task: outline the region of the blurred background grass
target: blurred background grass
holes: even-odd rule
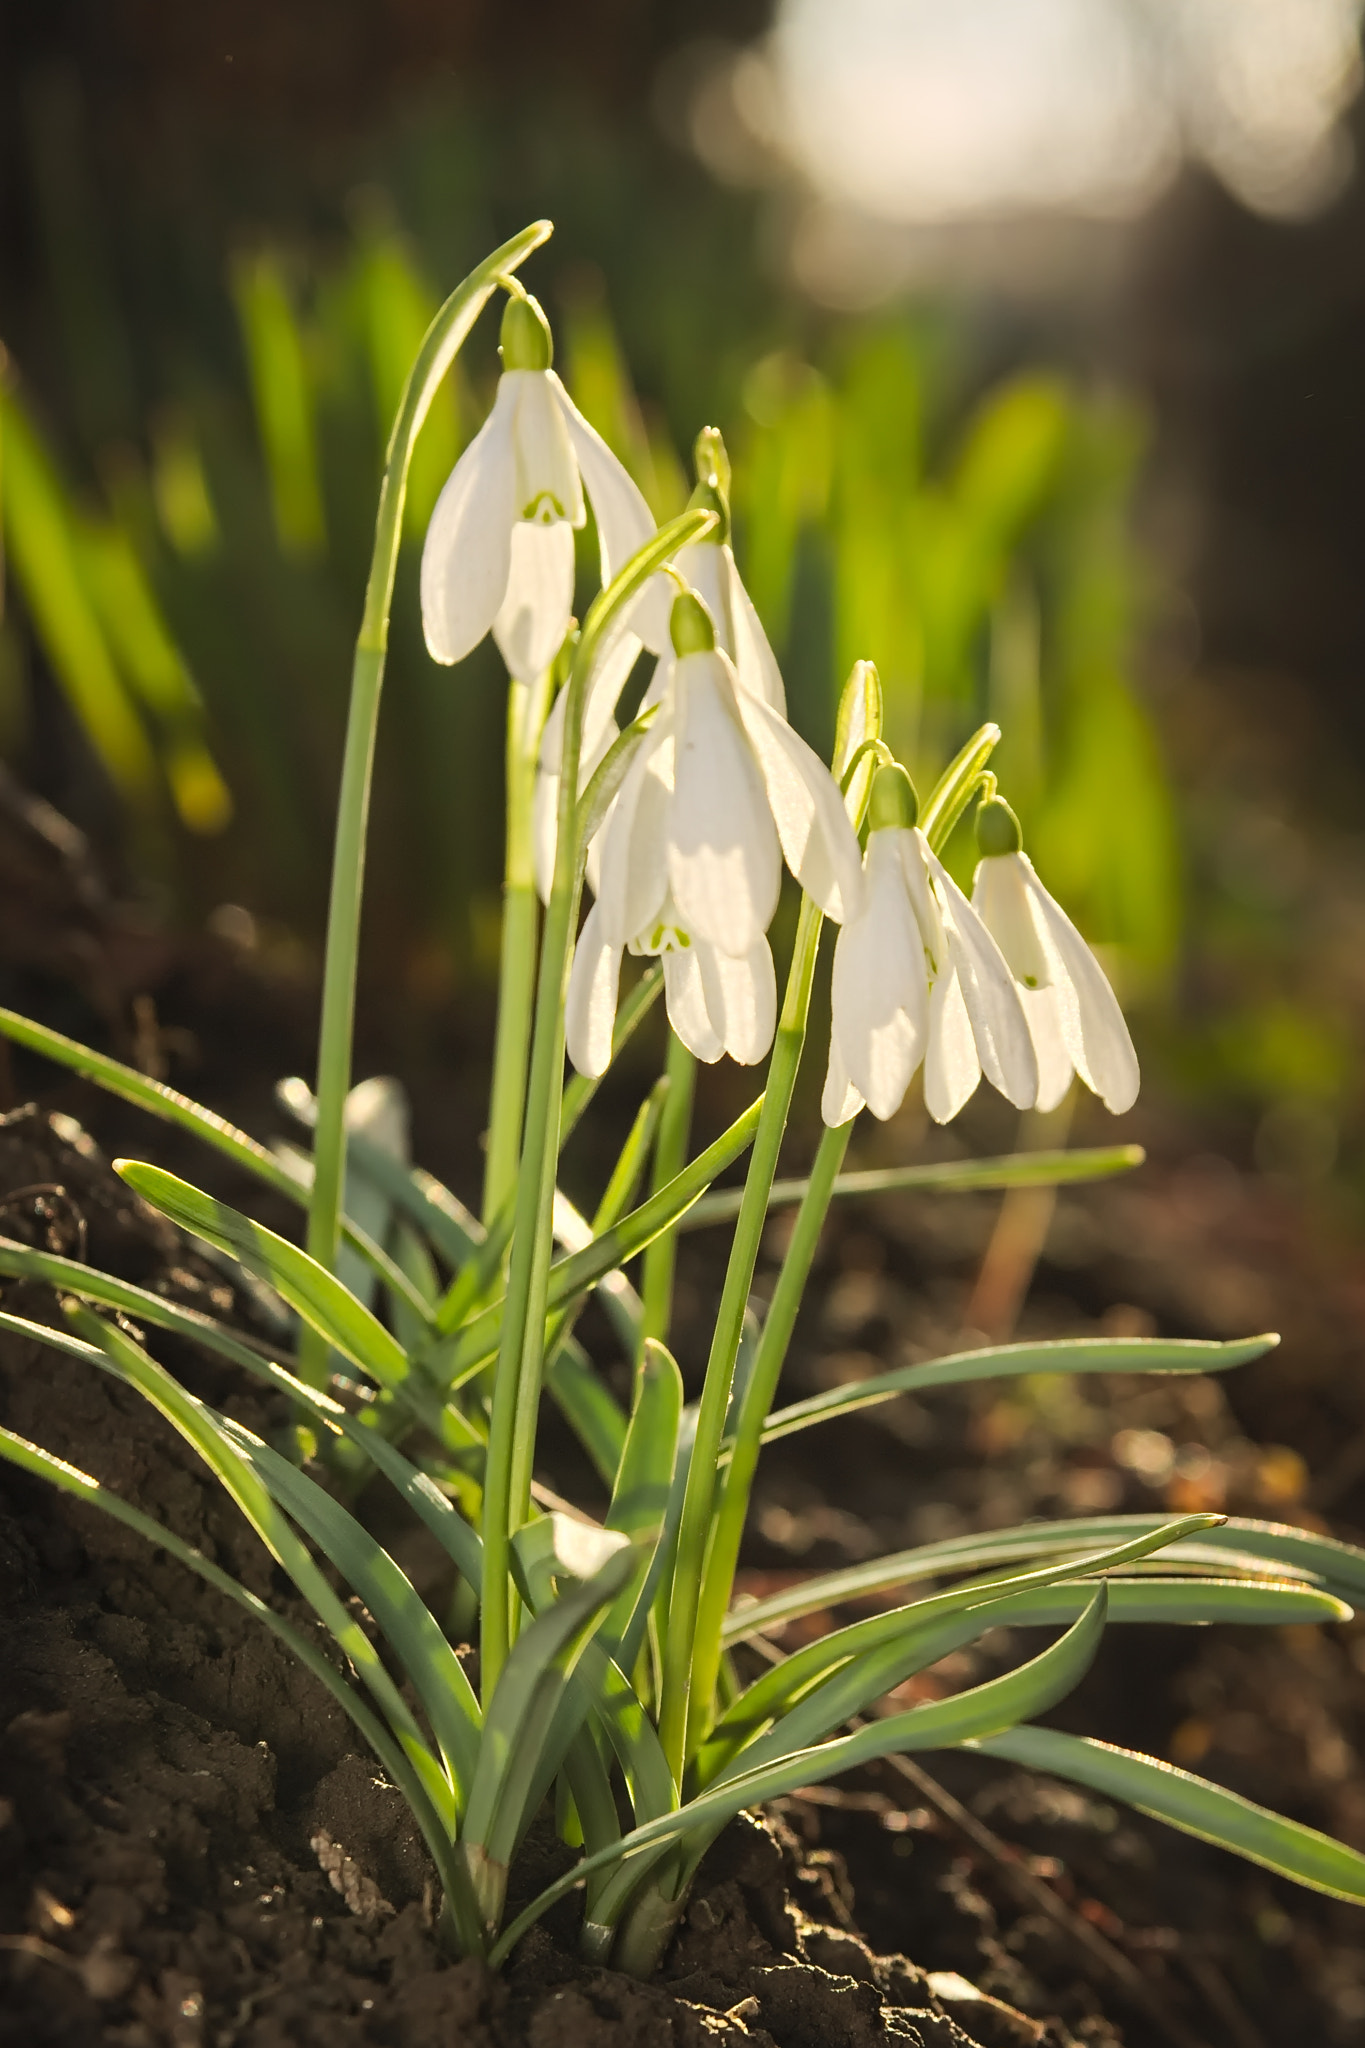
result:
[[[1365,840],[1360,831],[1359,331],[1365,251],[1351,149],[1358,9],[1346,0],[1261,0],[1212,42],[1214,9],[1182,0],[1154,26],[1136,0],[971,0],[946,38],[933,8],[859,1],[497,9],[482,0],[219,0],[187,12],[163,0],[57,1],[0,19],[0,495],[8,573],[0,646],[0,752],[22,781],[83,827],[151,919],[246,938],[306,976],[317,959],[346,686],[382,449],[407,365],[438,299],[491,244],[542,212],[558,230],[535,270],[570,389],[664,517],[686,497],[685,454],[700,424],[719,423],[733,449],[739,560],[785,667],[795,722],[826,747],[839,681],[859,654],[881,665],[894,741],[923,780],[984,716],[1006,727],[999,770],[1045,876],[1111,958],[1172,1104],[1226,1119],[1263,1168],[1352,1204],[1363,1174],[1358,1030],[1365,1007]],[[490,648],[450,673],[423,652],[414,577],[424,520],[497,375],[488,320],[424,429],[411,491],[379,765],[366,962],[372,985],[421,1014],[480,1004],[497,953],[502,678]],[[1106,118],[1073,135],[1066,110],[1079,94]]]

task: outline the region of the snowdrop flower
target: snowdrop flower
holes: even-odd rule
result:
[[[730,659],[738,686],[785,717],[785,694],[780,671],[756,611],[740,577],[729,542],[728,461],[718,429],[705,428],[697,438],[696,457],[700,481],[688,504],[717,512],[718,524],[704,539],[685,545],[675,556],[670,573],[654,576],[630,609],[625,627],[613,638],[590,678],[584,707],[580,762],[580,793],[619,733],[614,710],[643,644],[663,652],[640,708],[661,704],[670,692],[675,655],[667,628],[680,579],[700,597],[712,619],[717,647]],[[537,887],[547,901],[553,868],[564,711],[562,691],[545,725],[538,757],[534,823]],[[595,893],[600,835],[589,854],[588,879]]]
[[[998,946],[917,829],[918,801],[905,770],[890,764],[878,770],[871,789],[863,907],[840,931],[833,962],[831,1051],[822,1107],[825,1123],[837,1128],[866,1106],[884,1120],[899,1108],[914,1072],[923,1062],[926,1105],[935,1121],[945,1122],[960,1113],[984,1073],[1017,1108],[1032,1107],[1039,1087],[1037,1064],[1019,993]]]
[[[771,1042],[775,1020],[775,982],[766,933],[777,905],[783,859],[824,912],[839,922],[857,912],[863,893],[858,848],[838,790],[829,772],[771,704],[741,687],[706,606],[688,591],[672,605],[673,656],[657,716],[637,749],[601,833],[598,897],[580,936],[571,974],[566,1020],[566,1049],[580,1073],[598,1076],[609,1063],[622,951],[662,955],[670,1020],[682,1041],[704,1061],[725,1053],[747,1065],[761,1058]]]
[[[492,412],[457,463],[441,493],[427,532],[421,567],[421,601],[426,644],[435,661],[448,664],[462,660],[490,629],[515,679],[534,683],[554,659],[569,627],[574,583],[574,530],[585,523],[585,488],[597,521],[603,585],[655,529],[643,497],[611,451],[577,410],[551,366],[553,347],[549,324],[533,297],[509,297],[502,323],[501,349],[504,366]]]
[[[1018,986],[1040,1070],[1036,1107],[1049,1111],[1061,1102],[1075,1073],[1116,1115],[1129,1109],[1137,1097],[1140,1077],[1136,1055],[1122,1012],[1099,963],[1066,914],[1043,887],[1021,845],[1019,823],[1007,804],[995,798],[980,805],[975,826],[982,857],[975,876],[972,903],[1003,953]]]

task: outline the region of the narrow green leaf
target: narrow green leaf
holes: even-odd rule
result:
[[[270,1282],[310,1326],[388,1391],[398,1391],[410,1379],[411,1364],[392,1335],[338,1280],[300,1248],[176,1176],[145,1162],[116,1160],[113,1167],[127,1185],[179,1225],[227,1253]]]
[[[502,1670],[485,1714],[480,1756],[465,1818],[464,1840],[468,1869],[490,1933],[495,1931],[500,1918],[508,1868],[519,1837],[532,1787],[546,1769],[545,1749],[563,1693],[587,1642],[636,1564],[630,1545],[613,1554],[589,1581],[569,1587],[521,1633]]]
[[[583,1250],[552,1266],[546,1307],[556,1309],[593,1286],[600,1277],[642,1251],[659,1233],[672,1226],[703,1193],[713,1179],[749,1146],[758,1123],[762,1102],[761,1096],[720,1137],[665,1186]],[[447,1387],[454,1390],[496,1354],[502,1316],[501,1300],[468,1323],[444,1354]]]
[[[831,1198],[867,1198],[910,1190],[965,1192],[1036,1186],[1056,1186],[1099,1179],[1135,1169],[1145,1162],[1145,1150],[1136,1144],[1110,1147],[1044,1151],[839,1174],[831,1189]],[[738,1214],[743,1189],[724,1189],[707,1194],[685,1215],[678,1228],[689,1231],[733,1219]],[[769,1199],[769,1209],[798,1205],[805,1197],[810,1179],[775,1180]]]
[[[1169,1527],[1169,1517],[1153,1514],[1063,1520],[946,1539],[805,1580],[763,1601],[742,1603],[727,1619],[724,1639],[729,1646],[814,1612],[948,1574],[1019,1563],[1030,1557],[1077,1555],[1090,1545],[1121,1541]],[[1206,1530],[1197,1541],[1171,1544],[1158,1561],[1172,1568],[1267,1573],[1280,1580],[1291,1574],[1321,1579],[1327,1590],[1341,1597],[1365,1601],[1365,1552],[1282,1525],[1258,1524],[1231,1517]],[[1263,1529],[1273,1539],[1262,1552],[1253,1547]]]
[[[1079,1784],[1265,1867],[1300,1884],[1355,1904],[1365,1904],[1365,1855],[1301,1823],[1290,1820],[1173,1765],[1094,1740],[1043,1728],[1019,1727],[997,1737],[978,1739],[971,1746],[984,1752]]]
[[[1205,1514],[1172,1520],[1162,1528],[1119,1545],[986,1583],[973,1582],[849,1625],[797,1651],[758,1678],[722,1716],[714,1732],[715,1741],[727,1742],[738,1732],[775,1720],[776,1725],[746,1755],[755,1764],[779,1749],[810,1744],[904,1681],[917,1668],[915,1638],[926,1628],[965,1610],[974,1610],[980,1633],[994,1625],[1010,1596],[1035,1595],[1060,1582],[1115,1569],[1216,1524],[1218,1517]]]
[[[1122,1372],[1208,1373],[1228,1370],[1260,1357],[1279,1343],[1278,1335],[1268,1334],[1230,1342],[1164,1339],[1080,1339],[986,1347],[879,1374],[827,1390],[771,1415],[762,1434],[766,1444],[839,1415],[847,1415],[900,1394],[989,1379],[1053,1373]]]
[[[690,1835],[711,1837],[734,1813],[889,1754],[961,1746],[1045,1711],[1075,1686],[1092,1660],[1104,1627],[1106,1595],[1101,1585],[1083,1617],[1060,1640],[1023,1667],[950,1699],[927,1703],[731,1779],[686,1804],[677,1811],[633,1829],[616,1846],[584,1860],[549,1887],[506,1928],[490,1952],[490,1964],[497,1968],[541,1914],[596,1869]]]
[[[449,1833],[453,1833],[456,1814],[454,1793],[442,1767],[366,1634],[327,1582],[309,1552],[246,1458],[210,1415],[165,1369],[120,1331],[82,1308],[72,1312],[73,1327],[104,1355],[98,1362],[141,1392],[198,1453],[349,1658],[385,1714]]]
[[[545,1387],[570,1424],[606,1486],[613,1485],[626,1435],[626,1420],[620,1406],[581,1345],[572,1337],[561,1338],[546,1366]]]
[[[299,1206],[307,1207],[311,1183],[300,1181],[270,1150],[224,1119],[175,1090],[114,1059],[8,1009],[0,1008],[0,1034],[79,1074],[114,1095],[165,1121],[187,1130]],[[397,1271],[385,1253],[348,1219],[342,1218],[343,1235],[388,1282]]]

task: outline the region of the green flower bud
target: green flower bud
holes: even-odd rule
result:
[[[553,361],[553,340],[550,325],[538,301],[532,296],[509,295],[503,315],[500,340],[504,370],[548,371]]]
[[[975,829],[978,848],[983,857],[998,857],[1020,852],[1022,845],[1022,834],[1018,819],[1008,804],[1001,798],[995,797],[980,804],[976,813]]]
[[[890,828],[909,829],[916,825],[919,814],[919,799],[907,771],[897,763],[880,766],[873,781],[868,808],[868,828],[873,831]]]
[[[672,608],[670,624],[671,637],[676,655],[713,652],[716,644],[714,623],[705,604],[691,591],[683,591],[675,598]]]
[[[701,430],[694,445],[695,470],[699,484],[711,487],[728,500],[731,487],[731,466],[720,429],[708,426]]]

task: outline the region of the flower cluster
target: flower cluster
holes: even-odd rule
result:
[[[757,1063],[774,1038],[777,989],[767,933],[777,906],[783,861],[821,912],[841,925],[833,961],[832,1032],[822,1114],[835,1127],[867,1107],[881,1119],[894,1115],[920,1068],[929,1115],[942,1123],[958,1115],[985,1076],[1017,1108],[1055,1108],[1076,1075],[1117,1114],[1134,1102],[1139,1068],[1121,1012],[1097,960],[1023,855],[1017,819],[992,789],[977,811],[980,860],[969,902],[920,831],[913,785],[887,754],[872,783],[863,854],[835,778],[787,722],[781,674],[729,547],[728,472],[719,436],[707,429],[699,439],[697,503],[716,511],[717,525],[646,586],[596,662],[583,704],[580,791],[619,737],[616,708],[643,648],[659,657],[642,705],[652,718],[586,857],[592,902],[574,953],[564,1022],[567,1052],[580,1073],[596,1078],[609,1066],[623,953],[661,957],[669,1022],[698,1059]],[[640,491],[570,400],[553,369],[550,329],[535,299],[510,297],[502,326],[503,371],[492,412],[447,481],[429,528],[421,571],[426,642],[438,661],[456,662],[490,629],[517,681],[534,684],[554,662],[572,626],[575,533],[593,504],[604,584],[655,529]],[[534,867],[546,899],[554,862],[566,691],[543,725],[534,803]]]

